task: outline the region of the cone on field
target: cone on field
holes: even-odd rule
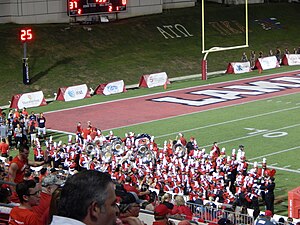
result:
[[[164,88],[166,91],[167,87],[167,80],[164,85]]]

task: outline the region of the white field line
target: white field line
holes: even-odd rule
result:
[[[70,135],[68,134],[72,135],[75,135],[75,133],[62,131],[57,130],[53,129],[47,129],[47,131],[51,131],[52,132],[65,134]]]
[[[300,174],[300,169],[297,169],[295,170],[282,167],[270,166],[268,164],[268,168],[279,170],[287,172],[297,173]],[[251,165],[253,165],[253,163],[248,163]]]
[[[285,130],[291,128],[292,128],[300,126],[300,124],[295,124],[293,125],[284,127],[275,129],[273,130],[268,130],[264,132],[260,132],[252,135],[249,135],[241,137],[236,138],[229,140],[217,142],[223,144],[225,143],[228,143],[234,141],[246,139],[252,137],[261,135],[271,133],[277,131]],[[208,147],[208,146],[204,146],[207,147]],[[212,145],[208,145],[210,146]]]
[[[260,159],[264,157],[280,154],[291,151],[298,149],[300,149],[300,146],[297,146],[292,148],[276,151],[278,152],[274,152],[257,157],[249,159],[249,161],[254,161],[252,160]],[[272,164],[273,165],[268,165],[268,167],[273,169],[280,170],[288,172],[299,173],[300,175],[300,169],[289,169],[287,168],[291,166],[279,167],[277,167]],[[248,163],[252,165],[254,164],[252,163]]]
[[[198,130],[204,129],[221,125],[233,123],[245,120],[261,117],[283,112],[292,110],[299,109],[300,107],[298,106],[294,106],[296,107],[287,108],[274,111],[260,114],[255,115],[241,118],[227,121],[222,122],[208,125],[200,127],[183,130],[170,133],[158,136],[156,136],[156,138],[160,138],[173,135],[177,135],[179,132],[186,133]],[[271,132],[272,131],[268,131],[267,133]]]
[[[275,152],[274,152],[267,154],[257,157],[256,157],[249,159],[251,161],[262,158],[275,155],[291,151],[298,149],[300,149],[300,146],[295,146],[297,147],[293,147],[288,149],[282,150]]]
[[[205,110],[200,111],[196,112],[189,113],[173,116],[168,117],[155,120],[152,120],[144,122],[137,123],[131,124],[124,126],[116,127],[105,130],[101,130],[104,131],[106,131],[111,130],[125,128],[130,126],[134,126],[141,125],[157,121],[160,121],[174,118],[191,115],[204,112],[211,111],[213,110],[226,108],[239,105],[242,105],[254,102],[266,100],[267,99],[281,97],[290,95],[295,94],[299,94],[297,93],[290,93],[292,94],[287,94],[278,96],[274,96],[269,98],[261,99],[256,99],[245,102],[239,103],[240,104],[229,105],[221,107],[216,107]],[[298,105],[297,103],[296,105]]]

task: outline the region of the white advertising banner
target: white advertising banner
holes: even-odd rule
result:
[[[123,80],[119,80],[119,81],[112,82],[107,84],[103,90],[103,94],[105,95],[109,95],[118,93],[122,93],[123,92],[125,87],[124,82]]]
[[[146,82],[147,82],[147,86],[150,88],[158,86],[162,86],[167,82],[168,78],[166,72],[162,72],[160,73],[150,74]]]
[[[86,84],[81,84],[83,85],[80,85],[68,87],[66,89],[64,92],[64,100],[67,101],[71,101],[75,100],[84,99],[88,93],[88,88]]]
[[[288,63],[288,65],[300,65],[300,54],[286,54],[287,59]]]
[[[42,91],[38,91],[36,92],[26,93],[21,95],[17,103],[17,107],[20,109],[25,108],[37,107],[44,104],[44,95]]]
[[[258,59],[262,68],[262,70],[272,69],[275,68],[280,67],[280,66],[277,60],[276,56],[268,56],[270,57],[258,58]]]
[[[251,71],[250,62],[234,62],[230,64],[233,66],[234,72],[235,74],[239,74],[249,72]]]

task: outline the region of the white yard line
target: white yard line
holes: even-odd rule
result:
[[[282,150],[274,152],[268,154],[262,155],[258,157],[255,157],[248,160],[250,161],[254,161],[252,160],[260,159],[266,157],[275,155],[280,154],[291,151],[298,149],[300,149],[300,146],[297,146],[287,149]]]
[[[298,149],[300,149],[300,146],[297,146],[292,148],[281,150],[267,154],[257,157],[249,159],[249,161],[253,161],[254,160],[263,158],[269,156],[280,154],[291,151]],[[273,165],[268,165],[268,167],[274,169],[288,172],[299,173],[300,175],[300,169],[289,169],[287,168],[291,166],[290,165],[282,167],[279,167],[275,166],[272,164]],[[252,165],[254,164],[252,163],[248,163]]]
[[[279,167],[268,165],[268,168],[279,170],[287,172],[297,173],[300,174],[300,169],[295,169],[297,170],[290,169],[283,167]],[[253,163],[248,163],[251,165],[253,165]]]
[[[168,137],[166,136],[176,135],[180,132],[185,133],[208,128],[226,124],[228,124],[245,120],[261,117],[283,112],[292,110],[299,109],[300,107],[298,106],[294,106],[296,107],[286,108],[270,112],[264,113],[246,117],[244,117],[237,119],[231,120],[213,124],[208,125],[200,127],[189,129],[178,131],[162,135],[155,137],[157,138]],[[266,133],[273,132],[271,131],[267,131]],[[245,138],[249,137],[248,136],[246,137],[242,137],[241,139]],[[284,128],[279,128],[282,129]],[[259,133],[262,134],[264,133]],[[238,138],[237,140],[239,140]],[[232,141],[231,139],[230,141]]]

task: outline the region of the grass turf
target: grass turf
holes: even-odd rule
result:
[[[127,84],[138,83],[140,75],[164,71],[171,77],[200,73],[200,63],[203,56],[201,52],[201,6],[191,8],[168,10],[162,14],[126,19],[106,24],[91,25],[92,31],[85,30],[83,25],[73,26],[66,24],[53,24],[31,25],[34,35],[34,40],[27,45],[27,54],[29,61],[31,84],[27,86],[22,84],[22,67],[23,47],[18,38],[18,32],[22,25],[10,24],[0,24],[0,55],[2,68],[0,72],[1,82],[0,86],[1,92],[0,105],[7,105],[12,95],[39,90],[43,91],[46,98],[53,97],[53,93],[57,91],[59,87],[75,85],[85,83],[94,88],[99,84],[121,79]],[[249,5],[249,38],[250,48],[215,53],[211,53],[208,58],[208,71],[224,70],[229,62],[240,60],[242,52],[246,51],[249,57],[249,50],[262,51],[266,54],[271,49],[278,47],[282,50],[287,47],[291,50],[299,46],[300,40],[298,33],[300,20],[298,15],[300,4],[279,3],[267,4]],[[225,7],[218,4],[207,3],[205,13],[206,47],[240,45],[244,43],[245,35],[241,26],[245,24],[244,13],[244,6],[239,5],[235,6]],[[264,30],[256,20],[261,20],[274,17],[281,23],[280,27],[271,24],[272,29]],[[165,39],[157,27],[162,28],[171,33],[165,26],[169,26],[170,24],[179,37]],[[176,24],[181,24],[192,36],[185,37],[179,31],[174,29]],[[224,24],[229,24],[230,29]]]

